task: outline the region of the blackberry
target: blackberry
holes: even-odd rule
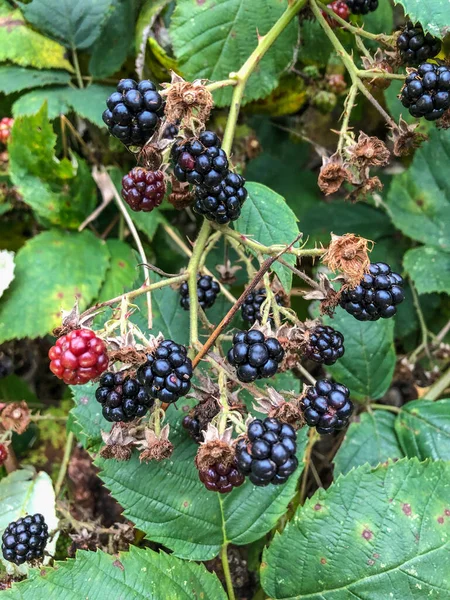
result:
[[[290,476],[298,468],[298,461],[295,455],[296,449],[296,433],[292,426],[273,418],[267,418],[263,421],[256,419],[249,424],[246,438],[239,439],[236,449],[237,464],[239,469],[244,475],[248,475],[251,482],[258,486],[265,486],[271,483],[276,485],[285,483]]]
[[[137,82],[131,79],[121,79],[117,86],[117,90],[106,100],[107,108],[102,115],[103,120],[108,127],[110,133],[126,145],[143,146],[148,140],[156,129],[163,113],[163,101],[161,96],[156,90],[155,84],[148,80]]]
[[[241,315],[242,319],[250,324],[254,324],[256,321],[261,322],[262,315],[261,312],[261,307],[266,298],[267,293],[265,288],[260,288],[249,294],[246,298],[241,308]],[[282,296],[277,293],[275,297],[278,306],[284,306],[284,300]],[[273,320],[269,316],[269,321]]]
[[[204,186],[195,186],[195,202],[193,206],[193,211],[211,221],[215,221],[220,224],[225,224],[231,221],[235,221],[239,218],[243,204],[247,197],[247,191],[245,187],[245,179],[241,176],[233,172],[229,172],[220,184],[210,189]]]
[[[128,174],[123,177],[121,195],[133,211],[138,211],[149,212],[162,203],[166,189],[164,178],[164,174],[160,171],[150,171],[140,167],[134,167]]]
[[[26,516],[10,523],[6,528],[2,536],[2,553],[5,560],[20,565],[27,561],[31,561],[35,559],[42,559],[49,535],[48,532],[48,527],[42,514],[37,513],[35,514]]]
[[[221,149],[221,143],[217,135],[211,131],[205,131],[197,137],[175,143],[172,147],[171,153],[174,164],[174,175],[180,181],[202,186],[208,189],[214,188],[220,184],[228,173],[228,160],[225,151]]]
[[[340,300],[340,305],[350,314],[360,321],[375,321],[381,318],[390,318],[397,313],[397,305],[404,301],[403,279],[399,274],[392,272],[390,266],[382,262],[370,264],[370,272],[364,276],[360,283],[353,289],[343,291]]]
[[[55,345],[50,348],[48,355],[50,359],[50,369],[52,373],[69,385],[75,385],[84,384],[96,378],[107,369],[109,360],[106,347],[104,341],[96,336],[95,332],[89,329],[82,328],[71,331],[69,333],[58,338]]]
[[[344,336],[339,332],[329,326],[318,325],[310,332],[307,339],[307,343],[304,349],[304,356],[309,359],[321,364],[330,365],[334,364],[337,360],[343,356],[344,352]]]
[[[217,463],[205,470],[199,471],[199,478],[208,490],[218,492],[223,494],[226,493],[231,492],[234,487],[238,487],[244,483],[245,479],[244,475],[237,469],[237,461],[233,464],[226,466],[221,463]]]
[[[306,422],[310,427],[316,427],[317,432],[321,434],[328,434],[346,427],[354,409],[353,404],[349,397],[349,391],[347,387],[338,383],[333,383],[328,380],[324,379],[316,382],[314,386],[309,387],[302,401],[303,414]]]
[[[220,291],[220,287],[217,281],[213,280],[212,276],[206,275],[199,276],[197,282],[197,295],[200,306],[204,309],[212,307],[215,302],[217,296]],[[190,305],[188,284],[187,282],[183,282],[180,287],[180,304],[184,310],[190,310]]]
[[[375,11],[378,7],[378,0],[345,0],[350,10],[353,14],[366,14]]]
[[[227,356],[229,363],[235,367],[238,379],[243,382],[251,382],[257,379],[268,378],[274,376],[284,356],[284,351],[279,341],[275,338],[265,338],[264,334],[257,330],[252,330],[248,331],[240,331],[235,334],[233,338],[233,346],[229,351]]]
[[[418,118],[423,117],[427,120],[432,121],[436,120],[442,117],[446,110],[450,108],[450,68],[445,66],[440,66],[430,63],[423,63],[418,68],[413,70],[406,78],[401,92],[400,99],[402,103],[409,111],[412,116]]]
[[[408,21],[402,32],[397,39],[397,47],[402,61],[407,65],[417,65],[428,60],[438,55],[441,49],[441,41],[433,36],[429,33],[425,34],[420,23],[414,24],[410,21]]]
[[[166,139],[172,140],[176,138],[179,132],[179,126],[175,124],[169,124],[164,128],[163,138]]]
[[[197,442],[200,442],[202,437],[201,435],[200,422],[198,419],[187,414],[182,421],[182,425],[184,429],[186,429],[192,439]]]
[[[147,356],[147,362],[138,369],[137,377],[141,384],[145,386],[152,398],[156,398],[165,403],[172,403],[177,401],[181,397],[186,395],[189,391],[191,386],[190,382],[193,372],[191,359],[187,357],[187,352],[185,347],[170,340],[165,340],[159,345],[154,354]]]
[[[105,419],[110,422],[130,422],[137,418],[144,416],[153,405],[154,401],[147,392],[144,386],[139,383],[136,379],[126,376],[122,373],[107,372],[100,378],[100,385],[97,389],[95,395],[98,402],[102,404],[102,413]]]

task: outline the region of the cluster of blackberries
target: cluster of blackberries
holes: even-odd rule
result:
[[[228,360],[236,369],[238,379],[243,382],[251,382],[257,379],[271,377],[275,375],[284,356],[284,351],[279,341],[275,338],[266,338],[262,332],[257,330],[252,330],[248,331],[240,331],[235,334],[233,338],[233,346],[229,351],[227,356]]]
[[[128,174],[123,177],[121,195],[133,211],[139,211],[150,212],[156,207],[160,205],[164,197],[166,188],[164,178],[164,174],[160,171],[152,171],[139,167],[134,167]]]
[[[100,385],[97,389],[95,395],[98,402],[102,404],[102,414],[107,421],[114,422],[130,422],[137,418],[144,416],[154,403],[154,399],[149,396],[144,386],[140,384],[137,380],[127,376],[120,372],[116,373],[111,372],[107,372],[100,378]]]
[[[254,485],[263,486],[270,484],[283,484],[297,468],[298,461],[295,455],[296,449],[296,432],[291,426],[274,418],[267,418],[263,421],[256,419],[249,424],[246,437],[239,440],[236,447],[236,455],[238,468],[244,475],[248,475],[250,480]]]
[[[353,14],[366,14],[375,11],[378,7],[378,0],[345,0],[350,10]]]
[[[115,92],[107,99],[107,108],[103,113],[102,117],[111,134],[127,145],[144,146],[155,130],[163,113],[163,101],[161,96],[156,90],[155,84],[148,80],[144,80],[138,83],[131,79],[122,79],[118,84]]]
[[[212,276],[206,275],[198,275],[197,286],[197,295],[200,306],[204,309],[212,307],[220,291],[220,287],[217,281],[213,280]],[[190,310],[189,290],[187,282],[183,282],[180,287],[180,304],[184,310]]]
[[[217,463],[206,469],[199,471],[199,478],[208,490],[218,492],[223,494],[226,493],[231,492],[234,487],[238,487],[244,483],[245,479],[244,475],[238,470],[236,462],[227,466],[221,463]]]
[[[305,358],[309,359],[322,364],[329,365],[333,364],[344,355],[344,336],[338,331],[329,326],[319,325],[309,332],[306,344],[304,348],[304,354]]]
[[[424,63],[414,70],[406,77],[404,86],[401,92],[400,98],[403,105],[408,108],[411,115],[417,118],[423,117],[427,120],[432,121],[439,119],[450,107],[450,68],[446,66],[429,63]]]
[[[303,413],[306,423],[311,427],[315,426],[318,433],[323,434],[329,434],[336,430],[340,430],[346,427],[353,410],[353,404],[349,397],[350,393],[347,387],[338,383],[333,383],[325,379],[317,381],[315,385],[308,388],[305,396],[302,400],[302,405]]]
[[[407,65],[417,65],[437,56],[441,49],[441,41],[433,36],[429,33],[425,34],[422,27],[419,23],[415,25],[410,21],[408,21],[402,32],[397,39],[397,47],[402,61]]]
[[[224,224],[238,219],[241,213],[242,206],[247,196],[247,191],[245,187],[245,179],[237,173],[229,172],[221,182],[221,183],[212,188],[207,188],[203,186],[197,186],[195,189],[195,201],[193,207],[193,211],[211,221],[215,221],[220,224]]]
[[[358,320],[363,321],[375,321],[381,318],[389,318],[395,315],[397,311],[397,305],[404,301],[403,279],[399,274],[392,272],[390,266],[385,263],[379,262],[370,264],[370,272],[364,276],[359,285],[352,289],[343,291],[341,296],[340,303],[341,307]]]
[[[241,315],[242,319],[252,325],[257,321],[261,322],[262,317],[261,312],[261,307],[267,296],[266,288],[261,288],[249,294],[242,305],[241,310]],[[279,306],[284,306],[284,300],[282,296],[276,293],[275,300]],[[270,315],[268,320],[271,320]]]
[[[20,565],[27,561],[43,558],[46,544],[49,536],[48,527],[42,515],[38,513],[26,516],[10,523],[6,528],[2,536],[2,551],[3,557],[8,561]]]

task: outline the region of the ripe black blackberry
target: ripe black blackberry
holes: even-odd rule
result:
[[[378,0],[345,0],[350,10],[354,14],[366,14],[375,11],[378,7]]]
[[[102,404],[102,413],[105,419],[110,422],[130,422],[137,418],[144,416],[153,405],[154,401],[147,392],[144,386],[140,384],[137,380],[129,377],[121,373],[106,372],[100,379],[100,385],[97,389],[95,395],[98,402]]]
[[[397,39],[397,47],[402,61],[407,65],[417,65],[437,56],[439,54],[442,45],[440,40],[434,37],[429,33],[425,34],[420,23],[414,24],[408,20],[402,32]]]
[[[218,463],[213,465],[207,469],[199,471],[199,478],[208,490],[218,492],[223,494],[231,492],[234,487],[238,487],[244,483],[245,479],[244,475],[238,470],[236,462],[226,467],[223,463]]]
[[[337,360],[343,356],[344,352],[344,336],[340,332],[329,326],[318,325],[308,333],[307,341],[303,351],[305,358],[309,359],[321,364],[330,365],[334,364]]]
[[[33,515],[28,515],[15,521],[10,523],[6,528],[2,536],[2,553],[5,560],[20,565],[27,561],[31,561],[35,559],[42,559],[49,535],[48,532],[48,527],[42,514],[37,513]]]
[[[306,422],[310,427],[316,427],[317,432],[321,434],[328,434],[346,427],[354,408],[349,396],[350,392],[346,386],[323,379],[316,382],[314,386],[309,387],[302,401],[303,414]]]
[[[164,174],[160,171],[150,171],[140,167],[134,167],[128,174],[123,177],[121,195],[133,211],[137,211],[150,212],[156,207],[160,205],[164,197],[166,188],[164,178]]]
[[[248,331],[240,331],[235,334],[233,338],[233,346],[229,351],[227,356],[228,360],[236,369],[238,379],[243,382],[251,382],[257,379],[268,378],[274,376],[284,356],[284,351],[279,341],[275,338],[266,338],[262,332],[257,330],[252,330]]]
[[[220,287],[217,281],[215,281],[210,275],[198,275],[197,286],[197,295],[200,306],[204,309],[212,307],[220,291]],[[184,310],[190,310],[190,305],[188,284],[187,282],[183,282],[180,287],[180,304]]]
[[[117,86],[117,90],[107,100],[107,108],[103,113],[102,117],[111,134],[127,145],[144,146],[157,127],[163,112],[163,101],[161,96],[156,90],[155,84],[148,80],[137,82],[131,79],[122,79]]]
[[[197,442],[201,442],[202,438],[200,427],[200,421],[195,417],[186,414],[182,421],[182,425],[184,429],[186,429],[192,439]]]
[[[163,134],[163,138],[172,140],[176,138],[179,132],[179,126],[175,124],[170,124],[166,126],[166,127]]]
[[[379,262],[370,264],[370,272],[363,277],[360,284],[353,289],[343,291],[340,300],[340,305],[350,314],[360,321],[375,321],[381,318],[390,318],[396,314],[398,305],[404,300],[403,279],[399,274],[392,272],[390,266],[385,263]]]
[[[441,118],[450,107],[450,68],[446,66],[440,66],[436,64],[428,63],[423,63],[418,68],[413,70],[406,78],[401,92],[400,99],[403,105],[408,108],[411,115],[417,118],[424,117],[426,120],[433,121]]]
[[[246,438],[239,439],[236,449],[236,455],[238,468],[244,475],[248,475],[251,482],[258,486],[265,486],[271,483],[276,485],[285,483],[292,473],[297,469],[298,461],[295,455],[296,449],[296,433],[292,426],[273,418],[267,418],[263,421],[256,419],[249,424]]]
[[[246,298],[241,308],[241,315],[242,319],[252,325],[257,321],[260,322],[262,317],[261,310],[261,306],[266,299],[267,293],[265,288],[260,288],[249,294]],[[279,306],[284,306],[284,300],[282,296],[276,293],[275,297],[276,301]],[[270,315],[268,320],[271,320]]]
[[[215,221],[220,224],[225,224],[231,221],[235,221],[239,218],[243,204],[247,197],[247,191],[245,187],[245,179],[237,173],[229,172],[220,184],[210,189],[204,186],[195,186],[195,202],[193,206],[193,211],[211,221]]]
[[[171,154],[174,164],[174,175],[180,181],[202,186],[205,188],[210,189],[221,184],[228,172],[228,160],[225,151],[221,149],[221,143],[217,135],[211,131],[203,131],[198,137],[180,141],[172,146]]]
[[[187,357],[187,352],[185,347],[170,340],[164,340],[158,347],[153,355],[147,355],[147,362],[138,369],[137,378],[141,384],[145,386],[152,398],[156,398],[165,403],[172,403],[177,401],[181,397],[186,395],[189,391],[191,386],[190,382],[193,372],[191,359]]]

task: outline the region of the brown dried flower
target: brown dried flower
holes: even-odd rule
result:
[[[105,446],[101,448],[100,455],[106,459],[115,459],[119,461],[128,461],[131,457],[134,443],[136,442],[136,438],[132,434],[133,429],[128,425],[124,423],[115,423],[109,433],[102,431],[101,433]]]
[[[322,261],[333,271],[338,271],[344,274],[346,283],[344,287],[355,287],[369,270],[370,262],[368,254],[369,250],[368,246],[373,243],[366,239],[352,234],[346,234],[342,236],[338,236],[331,234],[332,240],[329,247],[322,257]]]
[[[419,127],[419,123],[410,125],[400,116],[399,126],[392,130],[391,139],[394,144],[393,152],[396,157],[405,156],[411,153],[415,149],[421,146],[424,141],[428,139],[428,136],[422,133],[414,131]]]
[[[184,80],[176,74],[172,72],[172,80],[170,84],[166,84],[168,90],[166,99],[165,112],[167,123],[171,123],[176,124],[179,120],[182,128],[184,125],[191,127],[194,118],[203,124],[208,120],[213,104],[212,94],[207,89],[201,80],[197,80],[191,83]]]
[[[187,208],[193,201],[193,195],[190,189],[189,183],[185,182],[179,182],[172,174],[171,180],[172,191],[168,197],[168,202],[173,205],[175,209],[180,210]]]
[[[0,422],[5,430],[11,430],[21,435],[27,428],[30,422],[30,411],[25,401],[20,402],[9,403],[1,410],[0,417]]]
[[[221,435],[216,427],[210,423],[207,429],[204,433],[204,442],[201,443],[195,458],[195,463],[199,471],[203,471],[218,463],[224,464],[225,468],[233,464],[235,456],[235,452],[231,445],[232,441],[232,434],[233,428],[229,428]]]
[[[233,284],[236,280],[235,272],[240,271],[242,267],[238,265],[232,265],[231,261],[228,258],[225,263],[226,264],[216,266],[216,270],[220,273],[220,279],[221,283],[226,284]]]
[[[350,157],[349,161],[362,169],[372,166],[382,166],[387,164],[390,157],[390,153],[386,146],[381,140],[374,136],[369,136],[361,131],[356,144],[345,148]]]
[[[379,191],[383,189],[383,185],[378,177],[369,177],[371,178],[364,179],[362,183],[346,196],[346,199],[352,202],[356,202],[372,194],[376,191]]]
[[[303,416],[298,402],[294,400],[290,402],[287,402],[282,395],[273,388],[269,387],[267,389],[268,397],[256,398],[252,408],[267,415],[271,418],[275,418],[282,422],[292,425],[295,429],[299,429],[304,424]]]
[[[436,126],[440,129],[446,130],[450,128],[450,109],[446,111],[440,119],[436,121]]]
[[[323,164],[320,170],[318,181],[319,187],[326,196],[337,192],[345,181],[352,182],[352,176],[350,172],[346,167],[341,156],[337,152],[329,158],[323,156]]]
[[[174,448],[172,443],[170,442],[169,437],[170,428],[168,424],[163,427],[158,435],[152,430],[147,427],[144,431],[144,440],[141,441],[138,446],[142,451],[139,456],[140,461],[149,462],[153,460],[159,461],[167,459],[172,455]]]

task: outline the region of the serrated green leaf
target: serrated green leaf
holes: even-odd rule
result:
[[[359,421],[352,423],[347,431],[343,442],[334,459],[334,476],[347,473],[353,469],[367,463],[371,466],[375,466],[390,459],[397,460],[405,456],[399,444],[394,427],[396,416],[385,410],[377,410],[371,414],[367,412],[362,414]]]
[[[450,293],[450,253],[441,251],[440,249],[429,246],[422,246],[409,250],[404,257],[404,267],[413,280],[419,294],[438,292]]]
[[[17,66],[0,66],[0,91],[7,95],[16,92],[31,88],[40,87],[52,84],[68,84],[71,78],[70,74],[64,71],[50,70],[41,70],[29,69]]]
[[[26,337],[33,338],[45,335],[61,323],[61,309],[72,309],[76,297],[82,310],[94,299],[105,276],[109,261],[109,254],[105,243],[94,236],[91,232],[71,233],[53,230],[38,234],[23,246],[16,255],[16,264],[15,279],[0,301],[0,343],[7,340]],[[36,301],[36,290],[39,290],[39,302]]]
[[[342,309],[338,309],[333,318],[325,317],[324,322],[341,332],[344,336],[345,355],[333,365],[326,368],[336,380],[345,385],[350,389],[352,399],[360,400],[367,399],[377,399],[383,396],[389,388],[393,376],[396,360],[395,350],[393,340],[394,320],[381,319],[374,322],[363,322],[359,321]]]
[[[425,2],[422,0],[394,0],[394,4],[400,4],[404,9],[405,13],[413,23],[420,22],[426,32],[430,32],[434,36],[442,39],[449,33],[450,13],[450,9],[447,0],[428,0]]]
[[[84,447],[96,452],[102,443],[101,431],[109,431],[113,424],[108,422],[103,418],[101,404],[95,399],[95,390],[98,386],[92,382],[84,385],[70,386],[75,406],[71,409],[70,414],[73,419],[69,429],[74,432],[78,440],[82,443]]]
[[[405,454],[409,457],[417,457],[421,460],[428,458],[450,460],[450,399],[444,399],[436,402],[425,400],[418,400],[407,403],[403,408],[396,420],[395,427],[399,440]]]
[[[112,0],[97,0],[93,2],[89,0],[78,0],[74,2],[67,0],[33,0],[29,4],[19,3],[25,17],[32,25],[41,30],[51,37],[56,39],[69,48],[87,49],[96,41],[100,34],[103,25],[108,15]]]
[[[284,245],[293,242],[299,233],[296,216],[286,203],[283,197],[261,184],[253,182],[245,184],[249,194],[242,208],[241,216],[234,224],[234,228],[240,233],[251,237],[262,244],[267,245],[279,244]],[[279,278],[285,290],[289,293],[292,285],[292,273],[287,267],[275,262],[272,268]],[[288,263],[295,265],[295,256],[286,254],[283,258]]]
[[[179,0],[171,20],[170,33],[176,57],[182,73],[189,80],[204,78],[214,81],[228,78],[230,72],[237,71],[245,60],[258,45],[258,36],[264,36],[276,22],[287,7],[285,3],[274,0],[223,0],[219,2],[208,0],[194,3],[190,0]],[[298,24],[295,18],[287,27],[262,60],[259,67],[250,78],[245,92],[244,103],[265,97],[276,87],[279,77],[291,63],[298,37]],[[215,105],[222,106],[230,104],[232,91],[225,88],[214,93]]]
[[[139,262],[135,253],[131,247],[125,242],[115,239],[109,239],[105,241],[110,255],[110,262],[100,291],[97,298],[97,302],[105,301],[124,293],[131,288],[136,279],[138,264]]]
[[[71,109],[68,103],[67,95],[71,89],[67,87],[55,87],[42,90],[37,89],[22,95],[12,106],[13,117],[17,118],[23,116],[28,116],[37,114],[46,103],[48,119],[52,120],[60,116],[69,113]]]
[[[261,572],[262,585],[269,597],[275,600],[346,600],[355,599],[374,600],[401,599],[422,600],[429,597],[444,600],[450,595],[450,574],[446,567],[450,548],[450,520],[448,516],[450,484],[450,464],[444,461],[419,463],[416,458],[378,467],[372,470],[367,464],[338,479],[327,491],[321,489],[301,507],[281,535],[277,535],[264,554]]]
[[[450,183],[445,174],[446,165],[450,159],[450,131],[430,129],[430,139],[415,154],[412,164],[406,172],[393,178],[388,195],[388,204],[394,225],[406,235],[416,240],[444,250],[450,250]]]
[[[58,68],[73,72],[73,67],[65,57],[65,48],[28,27],[19,10],[13,10],[7,2],[1,2],[0,7],[0,62],[9,61],[19,65],[40,68]]]
[[[393,31],[394,21],[393,9],[390,2],[380,2],[377,10],[370,12],[363,16],[364,28],[368,31],[377,34],[389,34]]]
[[[157,553],[149,549],[139,549],[130,545],[130,551],[120,553],[118,557],[107,554],[99,550],[95,552],[77,551],[76,558],[56,563],[57,569],[50,568],[34,571],[30,580],[14,584],[11,590],[4,592],[5,600],[59,600],[63,597],[67,600],[81,600],[107,598],[114,600],[192,600],[193,598],[205,600],[226,600],[226,595],[216,575],[207,571],[204,565],[183,561],[162,552]]]

